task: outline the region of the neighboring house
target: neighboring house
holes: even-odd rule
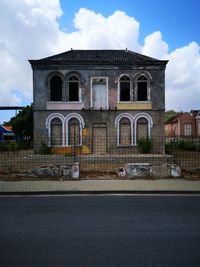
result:
[[[6,125],[0,125],[0,141],[7,141],[14,140],[15,138],[15,136],[13,132],[12,131],[12,126],[8,125],[4,126]]]
[[[183,113],[179,113],[179,114],[172,117],[165,122],[165,133],[167,138],[182,137],[192,137],[192,138],[196,137],[196,122],[194,114],[185,112]]]
[[[192,115],[195,119],[195,131],[196,137],[200,137],[200,110],[191,110],[191,113]]]
[[[196,133],[197,137],[200,137],[200,110],[199,110],[195,118],[196,120]]]
[[[137,150],[138,139],[143,138],[150,138],[154,144],[154,151],[164,153],[164,121],[165,99],[165,69],[168,61],[164,60],[159,60],[130,51],[126,50],[72,50],[53,56],[37,60],[29,60],[33,70],[34,123],[34,146],[35,152],[39,151],[41,143],[40,135],[50,147],[62,153],[65,152],[75,145],[82,153],[92,153],[97,154],[125,152],[131,153]]]

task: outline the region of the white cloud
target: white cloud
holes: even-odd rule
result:
[[[160,31],[157,31],[149,35],[145,38],[145,42],[141,52],[146,55],[160,59],[165,58],[167,54],[168,50],[168,46],[167,43],[162,40],[162,35]]]
[[[59,26],[57,19],[62,13],[60,6],[59,1],[55,0],[50,1],[46,0],[18,0],[14,1],[10,0],[1,0],[0,19],[0,45],[0,62],[1,60],[0,69],[0,105],[16,105],[21,104],[23,98],[28,102],[32,102],[32,86],[31,69],[27,59],[31,58],[39,58],[52,53],[54,42],[58,36],[59,30]]]
[[[59,0],[1,0],[0,17],[0,36],[0,58],[1,62],[0,67],[0,105],[11,105],[22,104],[22,101],[32,102],[32,87],[31,68],[27,60],[40,58],[57,53],[65,51],[71,48],[78,49],[99,49],[97,48],[123,49],[127,48],[160,59],[169,59],[166,72],[166,104],[167,108],[174,109],[180,107],[184,110],[194,108],[200,108],[199,102],[200,96],[200,62],[200,48],[198,44],[193,42],[170,53],[168,45],[164,40],[160,31],[154,32],[146,37],[143,46],[139,43],[139,22],[122,11],[116,11],[108,17],[82,7],[74,16],[74,24],[75,30],[71,32],[62,31],[59,26],[59,19],[62,14],[62,12]]]
[[[77,30],[71,33],[65,33],[60,31],[59,36],[59,43],[58,50],[66,50],[72,47],[75,49],[102,49],[111,48],[123,49],[127,48],[132,49],[136,51],[140,51],[140,47],[138,42],[139,30],[139,23],[132,17],[127,16],[124,12],[120,11],[116,11],[110,16],[106,18],[101,14],[95,12],[84,8],[81,8],[75,15],[73,22],[75,27]]]
[[[197,77],[200,77],[200,47],[197,43],[193,42],[181,48],[177,49],[168,55],[169,61],[168,66],[166,72],[166,99],[167,105],[171,108],[181,107],[181,110],[200,109],[200,79]]]

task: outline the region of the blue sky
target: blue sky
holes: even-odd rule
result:
[[[82,7],[93,10],[97,13],[100,13],[107,17],[114,13],[117,9],[126,12],[127,15],[133,17],[140,22],[140,42],[143,44],[145,36],[155,31],[161,31],[165,40],[170,46],[171,51],[179,47],[183,46],[192,41],[200,42],[200,0],[122,0],[103,0],[99,1],[89,0],[81,0],[69,1],[61,0],[61,6],[64,13],[60,19],[60,25],[61,29],[66,29],[69,31],[74,31],[73,19],[76,12]]]
[[[166,72],[166,109],[171,109],[187,111],[191,109],[200,109],[200,80],[196,79],[200,74],[200,0],[148,0],[103,0],[99,1],[89,0],[76,0],[72,1],[64,0],[1,0],[0,5],[0,90],[0,105],[26,105],[32,103],[32,71],[27,59],[37,59],[65,51],[71,48],[78,49],[102,48],[117,49],[128,49],[160,59],[169,59]],[[9,119],[15,112],[6,112],[0,111],[0,123]]]

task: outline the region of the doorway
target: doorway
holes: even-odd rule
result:
[[[93,154],[99,155],[106,154],[107,139],[107,135],[106,132],[107,128],[105,127],[94,127],[93,130]]]

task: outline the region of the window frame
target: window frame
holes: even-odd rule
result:
[[[192,136],[192,123],[184,123],[183,128],[183,132],[185,137],[188,137]],[[187,132],[189,129],[189,135]],[[190,126],[189,127],[189,128],[186,127]]]
[[[144,103],[149,102],[150,102],[151,97],[150,92],[150,80],[148,76],[146,74],[142,73],[140,74],[139,74],[135,80],[135,101],[138,102]],[[143,80],[139,81],[141,80],[138,80],[142,78],[145,78],[146,84],[146,88],[147,92],[146,93],[147,95],[146,100],[138,100],[138,93],[139,89],[138,87],[138,83],[140,83],[144,82]]]
[[[80,103],[81,101],[81,95],[80,84],[80,80],[78,76],[73,74],[70,74],[67,79],[67,89],[68,93],[67,102],[74,103]],[[71,84],[75,83],[73,84],[77,83],[77,90],[78,96],[78,100],[70,100],[70,84]],[[70,80],[70,78],[75,78],[75,80]]]
[[[62,102],[63,100],[63,78],[61,74],[59,73],[51,73],[49,77],[48,78],[48,93],[49,91],[48,96],[48,98],[50,102]],[[61,79],[61,100],[52,100],[51,98],[52,90],[51,83],[53,78],[54,78],[57,77]]]

